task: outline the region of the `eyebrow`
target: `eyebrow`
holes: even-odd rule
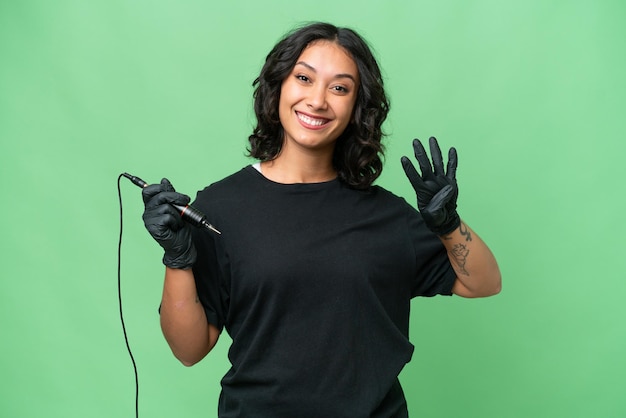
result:
[[[336,74],[333,78],[346,78],[351,79],[356,85],[356,80],[354,76],[352,74],[346,73],[338,73],[340,74]],[[309,64],[303,61],[299,61],[294,65],[301,65],[316,73],[317,72],[315,68]]]

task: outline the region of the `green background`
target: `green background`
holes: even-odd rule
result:
[[[456,146],[459,153],[460,214],[492,247],[503,272],[503,292],[496,297],[478,300],[442,297],[414,300],[410,336],[416,347],[414,358],[401,374],[412,417],[626,417],[625,244],[624,154],[626,95],[626,7],[622,1],[399,1],[373,2],[325,0],[303,3],[290,1],[0,0],[0,165],[2,184],[0,311],[1,339],[0,373],[2,384],[0,408],[1,417],[118,417],[134,415],[134,377],[119,321],[116,270],[119,213],[116,178],[127,171],[153,183],[166,175],[180,191],[190,194],[249,163],[244,150],[254,120],[251,108],[252,84],[268,51],[284,32],[303,21],[324,20],[358,29],[374,47],[384,73],[393,108],[387,123],[387,164],[379,183],[414,203],[414,194],[400,167],[399,156],[411,153],[410,139],[437,135],[443,147]],[[140,190],[123,180],[124,228],[122,279],[125,320],[140,376],[140,417],[215,417],[220,378],[227,368],[227,336],[202,363],[187,369],[174,360],[161,334],[157,314],[163,272],[160,249],[143,229]]]

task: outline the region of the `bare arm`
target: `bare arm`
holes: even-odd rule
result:
[[[491,296],[501,292],[501,274],[495,258],[485,243],[462,220],[460,226],[450,233],[440,237],[448,252],[448,257],[457,275],[457,279],[453,287],[452,292],[457,295],[470,298]]]
[[[163,333],[174,355],[186,366],[191,366],[203,359],[215,345],[219,336],[219,330],[213,325],[208,323],[204,310],[198,298],[192,269],[177,269],[166,267],[165,277],[160,314],[160,322]]]
[[[193,273],[191,269],[197,257],[197,252],[192,240],[190,226],[184,222],[172,204],[184,206],[191,200],[188,196],[177,193],[171,184],[167,179],[162,179],[161,183],[144,187],[142,194],[145,205],[143,219],[147,230],[164,250],[163,263],[167,265],[160,312],[161,329],[174,355],[186,366],[191,366],[204,358],[217,342],[219,332],[216,327],[208,323],[204,310],[198,299]]]

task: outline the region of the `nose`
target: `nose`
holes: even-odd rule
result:
[[[324,86],[319,85],[317,86],[312,86],[309,91],[307,98],[307,106],[312,109],[324,109],[327,107],[326,94],[326,90]]]

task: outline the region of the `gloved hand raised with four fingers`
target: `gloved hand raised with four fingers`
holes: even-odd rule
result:
[[[444,173],[443,158],[436,138],[430,137],[429,143],[432,160],[432,166],[423,146],[417,138],[413,140],[414,153],[420,167],[421,177],[417,172],[411,161],[405,155],[401,159],[404,170],[416,193],[418,208],[428,228],[439,236],[445,235],[455,230],[460,224],[460,218],[456,210],[457,205],[458,189],[456,180],[457,154],[455,148],[449,149],[447,168]]]
[[[196,250],[191,238],[190,225],[183,221],[179,213],[170,203],[185,206],[190,202],[190,197],[176,192],[174,188],[168,180],[164,178],[160,184],[149,185],[142,190],[142,195],[145,206],[143,218],[146,229],[165,251],[163,261],[166,266],[179,269],[187,269],[192,267],[196,259]]]

